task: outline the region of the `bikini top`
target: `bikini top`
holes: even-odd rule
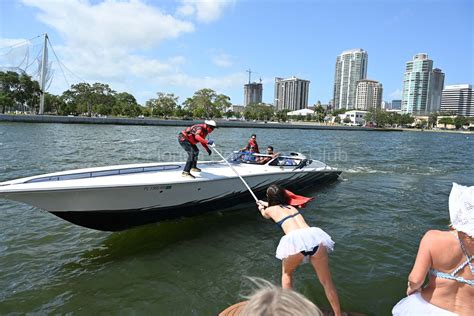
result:
[[[430,275],[441,278],[452,280],[472,286],[474,286],[474,280],[467,280],[462,277],[456,275],[468,265],[470,269],[472,275],[474,275],[474,267],[472,263],[474,256],[469,256],[461,239],[456,234],[456,236],[460,243],[462,251],[466,257],[466,260],[451,273],[442,272],[432,268],[429,271]]]
[[[281,221],[276,222],[276,224],[280,226],[280,228],[285,221],[298,215],[301,214],[298,210],[296,213],[289,215],[280,220]],[[288,206],[280,205],[285,208],[289,208]]]

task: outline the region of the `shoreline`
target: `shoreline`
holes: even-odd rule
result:
[[[71,116],[41,115],[30,115],[0,114],[0,122],[42,123],[79,124],[98,124],[121,125],[154,126],[187,126],[202,123],[203,120],[163,119],[153,118],[132,118],[110,117],[93,117]],[[228,121],[224,119],[217,119],[219,128],[262,128],[285,129],[301,129],[324,130],[358,131],[381,132],[420,132],[445,133],[474,134],[474,131],[460,130],[441,130],[409,128],[374,128],[355,126],[333,125],[324,125],[314,122],[288,122],[238,121]]]
[[[161,126],[189,126],[195,124],[203,123],[203,120],[162,119],[138,118],[100,117],[91,117],[43,115],[22,115],[0,114],[0,122],[44,123],[80,124],[100,124],[123,125]],[[327,130],[362,131],[370,131],[401,132],[404,130],[390,128],[378,129],[365,127],[349,126],[319,125],[315,123],[305,122],[292,123],[288,122],[283,123],[279,122],[265,122],[259,121],[255,122],[243,121],[235,121],[217,120],[219,128],[263,128],[286,129],[304,129]]]

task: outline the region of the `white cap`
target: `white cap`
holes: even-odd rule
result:
[[[460,185],[454,182],[449,198],[449,209],[451,224],[453,228],[457,230],[465,233],[474,238],[474,186],[469,187]]]
[[[215,128],[216,126],[217,128],[217,125],[215,121],[213,120],[205,120],[205,124],[211,126]]]

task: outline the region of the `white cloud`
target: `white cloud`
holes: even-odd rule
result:
[[[401,89],[396,89],[396,90],[389,94],[389,96],[393,99],[401,99],[402,97],[402,93]]]
[[[141,49],[156,46],[165,39],[176,38],[182,34],[194,31],[194,25],[189,22],[180,20],[138,0],[127,2],[105,1],[95,5],[91,4],[87,1],[72,0],[68,1],[23,0],[24,4],[35,7],[41,11],[39,15],[40,21],[54,28],[65,37],[69,45],[81,47],[85,46],[89,48],[96,49],[119,47],[129,50]]]
[[[182,5],[178,8],[177,13],[186,16],[190,16],[195,15],[196,19],[201,22],[211,22],[217,20],[222,14],[225,8],[230,6],[234,4],[236,0],[182,0]]]
[[[233,64],[231,56],[230,56],[226,54],[222,53],[213,57],[212,60],[214,64],[220,67],[224,67],[224,68],[232,66]]]
[[[188,88],[198,89],[207,87],[219,90],[242,84],[242,74],[233,74],[216,77],[193,77],[182,71],[181,67],[188,62],[185,56],[178,55],[165,58],[155,56],[161,52],[156,50],[163,42],[194,31],[195,27],[192,22],[170,15],[142,0],[134,0],[124,1],[108,0],[98,3],[85,0],[54,1],[50,0],[22,0],[24,4],[38,9],[38,19],[61,34],[65,44],[57,45],[58,40],[50,39],[61,61],[75,75],[74,79],[66,69],[66,76],[70,79],[61,86],[56,80],[63,80],[61,71],[55,64],[55,78],[51,87],[52,93],[60,93],[68,88],[67,84],[76,83],[80,81],[108,83],[114,90],[131,92],[139,98],[147,94],[146,91],[155,91],[159,89]],[[182,16],[188,14],[195,15],[197,20],[210,21],[220,16],[223,8],[231,1],[219,3],[213,1],[195,2],[189,4],[189,8],[182,8],[181,12]],[[221,66],[231,65],[229,56],[219,59]],[[54,58],[50,52],[50,61]]]

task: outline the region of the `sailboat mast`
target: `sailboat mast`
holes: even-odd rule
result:
[[[44,103],[46,84],[46,80],[47,64],[48,60],[47,53],[47,46],[48,36],[46,32],[44,35],[44,44],[42,58],[41,66],[40,81],[40,103],[39,114],[44,114]]]

